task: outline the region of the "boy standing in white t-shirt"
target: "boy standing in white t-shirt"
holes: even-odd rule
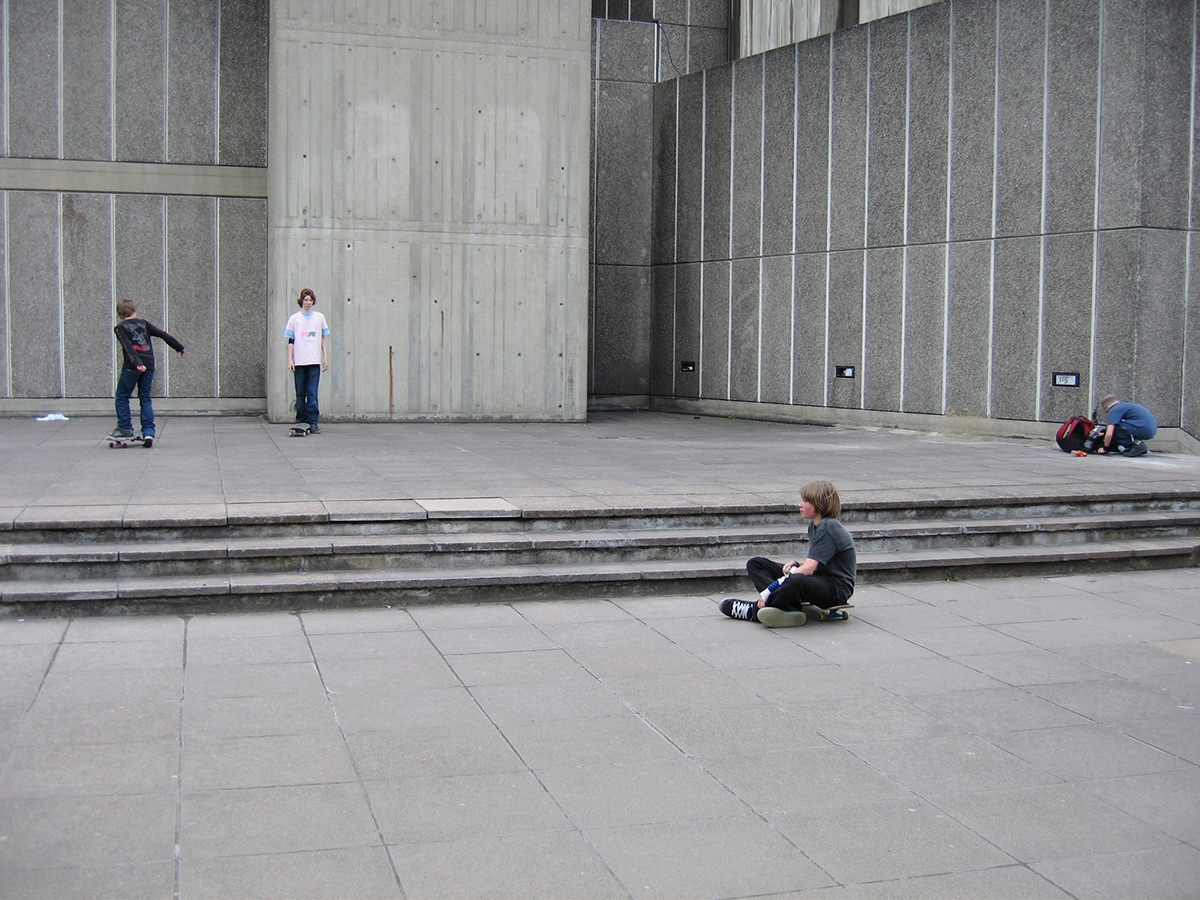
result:
[[[292,315],[288,321],[284,333],[288,343],[288,365],[294,375],[296,396],[296,424],[308,424],[311,434],[319,433],[319,423],[318,390],[321,370],[328,370],[329,363],[327,341],[329,330],[324,316],[313,309],[317,300],[312,288],[303,288],[297,301],[300,311]]]

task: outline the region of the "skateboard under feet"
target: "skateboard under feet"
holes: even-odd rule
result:
[[[296,423],[291,426],[289,432],[289,436],[294,437],[307,437],[311,432],[311,426],[307,423]]]
[[[154,436],[144,437],[141,435],[136,435],[126,438],[117,438],[107,434],[106,438],[109,447],[113,449],[122,449],[134,446],[140,446],[147,449],[152,448],[155,440]]]

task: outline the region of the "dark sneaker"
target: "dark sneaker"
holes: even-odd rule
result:
[[[801,611],[790,611],[767,606],[758,610],[758,621],[770,628],[803,626],[807,622],[807,615]]]
[[[155,435],[147,435],[143,437],[143,446],[148,449],[153,447],[155,439]]]
[[[319,434],[321,430],[318,424],[314,423],[309,427],[310,434]]]
[[[719,606],[721,612],[731,618],[750,621],[759,621],[756,614],[760,611],[757,606],[757,601],[746,601],[729,598],[722,601]]]

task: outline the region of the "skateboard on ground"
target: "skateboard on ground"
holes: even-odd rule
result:
[[[847,610],[853,608],[853,604],[842,604],[825,609],[822,616],[819,620],[813,617],[813,621],[831,621],[848,620],[850,616]]]
[[[294,437],[307,437],[311,432],[311,426],[307,423],[295,423],[290,427],[289,436]]]
[[[140,435],[136,435],[126,438],[118,438],[108,435],[106,439],[110,448],[115,449],[122,449],[134,446],[140,446],[148,449],[153,447],[155,438],[153,436],[147,437]]]

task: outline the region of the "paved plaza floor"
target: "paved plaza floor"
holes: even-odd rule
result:
[[[720,616],[714,595],[206,615],[0,620],[0,898],[24,898],[821,898],[1197,898],[1200,878],[1200,572],[1183,570],[861,585],[851,620],[774,630]],[[848,495],[1052,492],[1123,480],[1140,485],[1197,480],[1195,458],[1153,454],[1143,460],[1077,460],[1041,445],[649,415],[570,426],[329,426],[323,436],[294,440],[260,420],[168,420],[154,451],[105,449],[101,420],[0,426],[0,473],[9,524],[69,516],[138,515],[175,504],[192,509],[268,503],[323,504],[333,512],[406,497],[503,497],[524,502],[706,502],[714,497],[791,495],[809,477],[832,477]]]

